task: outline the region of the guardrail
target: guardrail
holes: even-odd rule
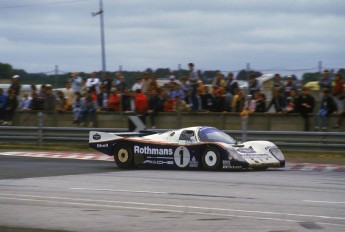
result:
[[[41,146],[52,144],[64,144],[68,143],[73,144],[85,144],[87,147],[88,138],[88,134],[90,130],[109,132],[128,132],[128,128],[87,128],[55,127],[33,127],[11,126],[2,126],[0,129],[0,149],[1,147],[1,143],[21,143],[34,144]],[[246,135],[247,141],[252,140],[267,140],[272,142],[279,146],[282,150],[291,151],[320,152],[330,152],[345,153],[345,132],[302,132],[280,131],[246,131]],[[237,139],[243,137],[243,131],[239,130],[223,130]],[[168,129],[157,129],[157,131],[165,131]]]

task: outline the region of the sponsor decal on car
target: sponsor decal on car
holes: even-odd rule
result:
[[[108,148],[108,144],[97,144],[97,148]]]
[[[157,155],[164,155],[169,156],[173,155],[173,149],[161,148],[153,148],[149,146],[142,147],[138,146],[134,146],[134,153],[139,154]]]
[[[232,165],[230,160],[223,160],[223,169],[241,169],[242,167],[243,166],[236,165]]]
[[[196,159],[194,155],[193,157],[189,163],[189,167],[193,167],[194,168],[199,167],[199,163]]]
[[[93,135],[93,139],[96,140],[100,140],[101,139],[101,135],[97,133]]]
[[[244,154],[249,153],[255,153],[256,152],[253,148],[249,147],[251,148],[241,148],[237,149],[237,152],[242,153],[246,153]]]

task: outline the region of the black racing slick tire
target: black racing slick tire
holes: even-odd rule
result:
[[[202,156],[202,164],[204,169],[209,170],[218,170],[220,167],[221,163],[221,159],[219,151],[215,148],[211,147],[208,147],[204,152]]]
[[[114,160],[118,167],[122,169],[128,169],[133,167],[134,160],[133,153],[130,148],[126,147],[128,146],[120,145],[115,151],[114,156]]]

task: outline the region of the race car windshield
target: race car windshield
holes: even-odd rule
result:
[[[221,142],[229,144],[235,144],[236,142],[232,137],[225,133],[215,128],[203,128],[199,130],[198,134],[200,141],[207,142]]]

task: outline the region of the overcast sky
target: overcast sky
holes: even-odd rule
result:
[[[270,73],[275,70],[294,69],[317,68],[318,61],[322,61],[325,68],[345,68],[345,0],[339,0],[188,0],[103,0],[104,12],[107,70],[111,71],[118,70],[120,65],[126,70],[141,71],[149,67],[153,69],[162,68],[170,68],[176,70],[179,64],[186,69],[189,62],[194,62],[197,69],[230,71],[244,69],[249,62],[252,69]],[[99,11],[99,0],[0,0],[0,62],[11,64],[14,68],[23,69],[29,72],[47,72],[53,70],[56,64],[62,71],[83,71],[88,72],[102,70],[100,36],[100,16],[92,17],[91,12]]]

